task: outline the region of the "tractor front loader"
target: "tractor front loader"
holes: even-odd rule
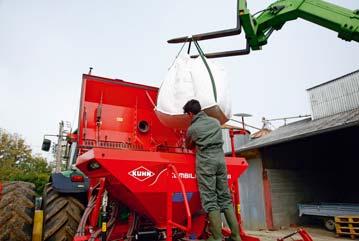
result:
[[[168,43],[172,44],[189,42],[189,43],[212,39],[238,35],[244,32],[247,46],[243,49],[211,53],[204,54],[208,58],[219,58],[245,55],[250,54],[251,50],[261,50],[263,46],[267,44],[269,39],[274,32],[280,30],[288,22],[300,18],[336,32],[338,33],[338,37],[346,41],[354,41],[359,42],[359,9],[351,10],[320,0],[278,0],[266,8],[259,12],[252,15],[247,7],[247,0],[237,0],[237,9],[236,28],[230,29],[181,37],[168,40]],[[198,57],[198,55],[194,55],[191,57]]]

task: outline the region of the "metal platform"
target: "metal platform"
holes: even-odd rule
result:
[[[359,204],[355,204],[335,203],[323,203],[319,204],[298,204],[299,216],[306,215],[316,216],[327,217],[344,216],[348,216],[359,215]]]

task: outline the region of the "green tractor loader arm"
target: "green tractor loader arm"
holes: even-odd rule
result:
[[[274,3],[266,9],[256,18],[252,16],[246,6],[245,0],[240,0],[239,9],[239,14],[241,18],[242,26],[250,46],[252,50],[257,50],[261,49],[261,46],[265,45],[271,33],[275,30],[280,30],[285,23],[289,21],[301,18],[337,32],[338,32],[338,37],[348,41],[353,40],[359,42],[359,10],[352,11],[342,7],[320,0],[281,0]]]
[[[260,50],[263,45],[267,44],[269,38],[275,30],[280,30],[286,22],[301,18],[337,32],[338,32],[338,37],[347,41],[354,41],[359,42],[359,10],[351,10],[320,0],[279,0],[272,4],[267,8],[261,11],[257,17],[251,14],[247,6],[246,0],[238,0],[237,19],[237,27],[233,29],[219,31],[172,39],[167,42],[172,43],[176,43],[196,41],[230,36],[240,34],[243,30],[245,34],[247,42],[246,49],[221,52],[206,54],[208,58],[224,57],[249,54],[250,50]]]

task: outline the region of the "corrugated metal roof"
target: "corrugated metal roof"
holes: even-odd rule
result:
[[[279,128],[271,132],[270,134],[260,138],[251,140],[246,144],[236,150],[240,152],[250,150],[294,140],[323,133],[356,125],[359,126],[359,108],[341,113],[319,119],[313,120],[309,118],[286,125]]]
[[[349,76],[353,74],[357,74],[359,73],[359,69],[357,70],[352,72],[336,78],[329,81],[327,81],[323,83],[316,85],[307,89],[306,90],[308,91],[319,87],[323,85],[325,85],[331,82],[337,81],[339,79]]]
[[[359,108],[359,70],[333,80],[314,87],[307,90],[309,95],[312,113],[312,118],[317,119],[343,112]]]

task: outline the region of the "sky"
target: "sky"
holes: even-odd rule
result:
[[[87,73],[90,66],[94,67],[93,74],[111,78],[116,78],[147,85],[159,86],[181,45],[168,45],[166,40],[175,37],[235,27],[236,0],[170,0],[154,0],[150,1],[130,0],[68,0],[56,1],[34,0],[0,0],[0,128],[20,134],[33,149],[34,153],[41,153],[40,148],[44,134],[57,134],[59,121],[64,120],[76,127],[82,74]],[[250,55],[216,60],[226,69],[231,88],[233,113],[249,113],[254,116],[247,119],[248,123],[261,127],[261,117],[274,118],[310,114],[309,98],[305,89],[359,69],[359,43],[344,41],[338,38],[336,33],[303,20],[296,20],[286,24],[281,31],[275,32],[261,51],[253,51]],[[229,50],[243,48],[245,44],[244,35],[224,39],[200,42],[201,46],[205,52]],[[254,13],[267,7],[273,0],[247,0],[249,9]],[[359,9],[359,0],[330,0],[330,2],[352,9]],[[278,126],[283,123],[272,123]]]

